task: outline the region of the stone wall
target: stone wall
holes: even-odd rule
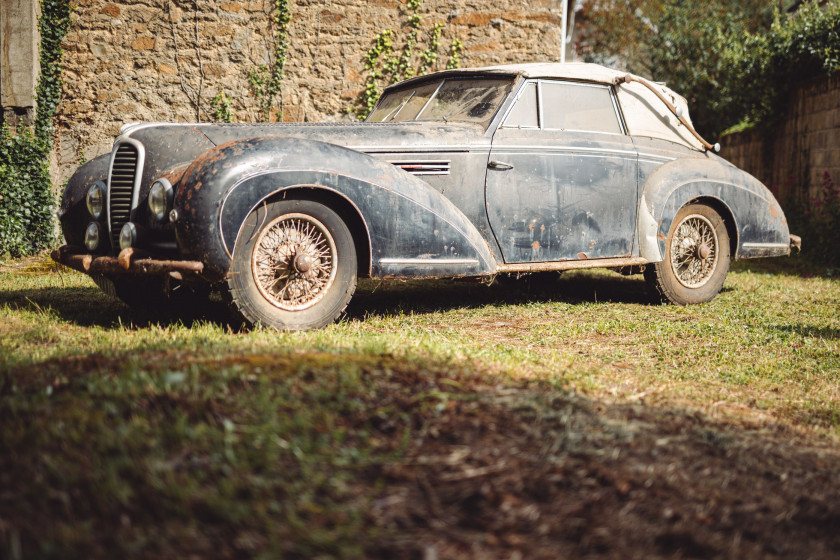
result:
[[[736,165],[748,171],[767,185],[774,188],[781,201],[800,196],[811,202],[821,188],[825,172],[830,173],[836,183],[840,183],[840,74],[830,78],[821,78],[798,86],[791,97],[787,110],[774,130],[769,133],[751,130],[729,136],[722,140],[722,155]]]
[[[191,122],[212,120],[211,99],[221,91],[233,99],[234,121],[245,122],[256,120],[257,101],[249,90],[248,71],[268,61],[272,49],[269,22],[272,4],[261,0],[78,0],[72,27],[65,40],[64,100],[58,111],[58,145],[55,156],[56,179],[63,182],[79,162],[109,151],[122,123],[136,121],[170,121]],[[361,92],[364,78],[362,60],[377,33],[387,28],[394,29],[398,46],[406,31],[406,0],[289,0],[292,15],[289,56],[282,99],[284,120],[307,121],[347,119],[346,110]],[[560,60],[560,0],[425,0],[421,9],[423,31],[428,31],[435,21],[445,23],[440,50],[445,54],[454,37],[464,42],[461,67],[504,63]],[[446,64],[447,56],[441,56],[439,67]]]

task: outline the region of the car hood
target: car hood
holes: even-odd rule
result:
[[[166,142],[177,129],[181,133],[186,128],[196,135],[200,134],[204,144],[207,140],[215,146],[247,138],[288,137],[319,141],[338,145],[363,152],[442,151],[452,149],[461,150],[490,145],[490,138],[480,125],[465,123],[419,122],[396,122],[392,123],[282,123],[260,124],[200,124],[154,123],[127,125],[122,130],[122,138],[135,138],[147,146],[157,141]]]

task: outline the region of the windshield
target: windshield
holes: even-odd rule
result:
[[[460,121],[473,122],[487,125],[509,91],[513,80],[508,78],[502,79],[450,79],[428,82],[388,92],[380,100],[376,108],[367,118],[366,122],[381,122],[418,120],[425,121]]]

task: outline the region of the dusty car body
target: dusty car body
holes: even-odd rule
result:
[[[661,298],[680,304],[705,302],[719,293],[731,260],[789,254],[793,238],[776,199],[759,181],[717,156],[691,126],[685,100],[664,86],[592,64],[530,64],[438,72],[388,87],[366,123],[245,124],[127,124],[115,142],[113,151],[81,166],[67,185],[59,213],[66,244],[54,254],[55,260],[91,275],[104,290],[134,305],[166,305],[178,292],[201,295],[210,286],[221,287],[246,322],[284,329],[318,328],[332,322],[348,304],[358,278],[436,278],[604,267],[641,270]]]

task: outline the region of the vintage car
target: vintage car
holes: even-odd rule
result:
[[[388,88],[364,123],[236,124],[149,123],[124,125],[112,151],[81,166],[67,184],[59,214],[67,244],[53,254],[54,260],[90,275],[103,290],[139,307],[174,306],[179,298],[205,298],[211,289],[221,289],[244,322],[282,329],[317,329],[334,321],[348,305],[358,279],[474,277],[600,267],[642,272],[659,298],[681,305],[710,301],[721,290],[731,260],[786,255],[798,239],[790,234],[780,205],[759,181],[717,156],[691,125],[685,99],[660,84],[597,65],[544,63],[443,71],[401,82]]]

